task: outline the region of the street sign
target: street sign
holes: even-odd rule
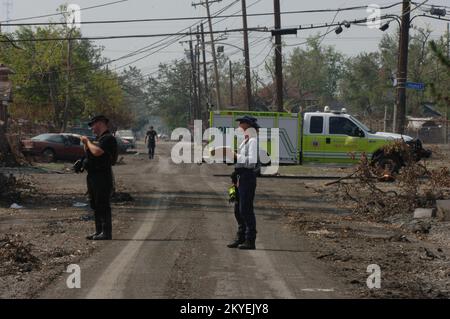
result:
[[[410,89],[423,91],[425,88],[425,84],[423,83],[410,82],[406,82],[405,85],[406,88]]]

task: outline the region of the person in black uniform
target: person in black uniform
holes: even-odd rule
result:
[[[113,178],[112,165],[114,165],[117,158],[117,142],[115,138],[108,129],[108,124],[109,120],[103,115],[93,117],[88,124],[97,137],[96,142],[92,142],[85,136],[80,137],[85,149],[87,162],[86,167],[88,173],[87,178],[87,183],[90,200],[90,205],[95,213],[95,233],[86,238],[90,240],[112,240],[112,221],[110,200],[113,190]]]
[[[238,194],[234,211],[236,220],[238,224],[238,230],[236,239],[226,247],[233,248],[246,249],[251,250],[256,249],[255,245],[256,237],[256,220],[253,203],[255,195],[258,159],[257,131],[260,127],[257,123],[257,119],[251,116],[246,115],[241,118],[237,119],[239,126],[244,132],[244,140],[239,147],[237,153],[232,152],[228,156],[233,157],[236,162],[235,166],[235,170],[232,175],[232,183],[237,186]]]
[[[145,144],[146,142],[149,152],[149,159],[153,159],[154,157],[155,148],[157,137],[157,133],[153,128],[151,125],[150,130],[147,131],[145,139]]]

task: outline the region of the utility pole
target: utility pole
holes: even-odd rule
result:
[[[242,6],[243,26],[244,48],[245,68],[246,90],[247,104],[247,108],[248,110],[252,110],[252,103],[253,105],[252,96],[251,82],[250,65],[249,51],[248,34],[247,17],[246,6],[246,0],[242,0]]]
[[[399,45],[398,74],[397,72],[397,98],[396,105],[397,103],[396,129],[397,133],[404,134],[405,130],[406,118],[406,88],[407,74],[408,52],[409,36],[410,22],[411,0],[403,0],[400,34]]]
[[[192,116],[193,110],[193,88],[192,77],[189,77],[189,89],[190,93],[188,116],[188,128],[193,122],[193,114]]]
[[[212,55],[214,67],[214,71],[216,91],[216,96],[217,110],[220,110],[221,106],[221,102],[220,85],[218,68],[215,47],[213,30],[212,25],[212,20],[210,12],[210,3],[216,2],[220,2],[222,0],[209,1],[211,0],[205,0],[205,2],[196,4],[192,4],[194,7],[200,4],[204,4],[206,8],[208,19],[208,21],[210,36]]]
[[[445,139],[445,143],[448,144],[449,140],[449,116],[450,101],[450,97],[448,97],[446,103],[447,101],[446,110],[446,119],[445,117],[446,122]],[[450,23],[447,23],[447,57],[450,61]]]
[[[194,120],[197,113],[198,106],[197,105],[198,98],[197,95],[197,80],[196,71],[195,60],[194,56],[193,43],[192,39],[190,40],[189,41],[190,54],[191,64],[191,68],[192,76],[193,90],[192,101],[193,99],[192,106],[192,112],[193,118]]]
[[[204,87],[204,93],[208,104],[210,101],[209,93],[208,82],[207,66],[206,55],[206,50],[205,46],[206,46],[205,42],[204,29],[203,22],[200,26],[201,32],[202,49],[203,67]]]
[[[229,61],[229,71],[230,89],[230,105],[233,106],[234,104],[233,87],[233,78],[232,63],[230,59]]]
[[[67,127],[67,122],[68,112],[70,101],[70,95],[71,67],[72,45],[71,37],[72,35],[73,28],[71,28],[69,32],[68,40],[67,45],[67,54],[66,69],[67,67],[66,74],[66,79],[67,83],[66,88],[66,95],[64,108],[63,117],[63,121],[61,129],[61,132],[65,132]]]
[[[283,85],[282,62],[282,49],[281,34],[277,34],[275,37],[275,60],[276,92],[276,96],[277,112],[284,112],[283,103]],[[275,30],[280,29],[281,27],[280,0],[274,0]]]
[[[202,87],[201,83],[200,60],[200,36],[199,31],[200,27],[198,25],[197,28],[197,34],[196,36],[197,40],[195,54],[196,52],[196,62],[197,70],[196,68],[197,82],[198,94],[197,99],[198,97],[197,104],[197,110],[196,119],[201,119],[202,117]]]

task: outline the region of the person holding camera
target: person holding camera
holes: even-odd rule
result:
[[[117,146],[117,142],[115,138],[108,129],[109,119],[102,115],[99,115],[92,118],[88,124],[93,131],[97,138],[95,142],[91,142],[86,136],[81,136],[81,141],[84,145],[86,156],[84,160],[79,161],[76,165],[75,170],[81,171],[85,168],[88,172],[87,179],[87,184],[91,207],[94,211],[95,221],[95,233],[86,237],[89,240],[112,240],[112,226],[111,205],[110,203],[114,185],[112,167],[117,160],[118,151]]]

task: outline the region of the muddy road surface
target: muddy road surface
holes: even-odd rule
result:
[[[232,172],[232,166],[220,165],[174,164],[170,157],[171,143],[162,143],[157,146],[155,159],[150,161],[142,148],[138,154],[125,156],[123,165],[115,166],[116,179],[135,199],[134,205],[125,209],[113,210],[113,219],[121,219],[128,227],[119,233],[113,231],[113,240],[104,243],[91,255],[80,262],[81,276],[81,289],[68,289],[66,282],[69,274],[64,272],[37,296],[41,298],[345,298],[352,297],[352,286],[339,280],[326,265],[314,257],[315,252],[307,242],[290,230],[285,221],[285,216],[288,212],[306,210],[311,212],[341,214],[346,213],[336,209],[334,204],[313,196],[302,180],[259,179],[255,204],[258,234],[255,251],[245,251],[225,247],[234,237],[236,229],[232,206],[228,202],[226,192],[231,180],[224,175]]]

